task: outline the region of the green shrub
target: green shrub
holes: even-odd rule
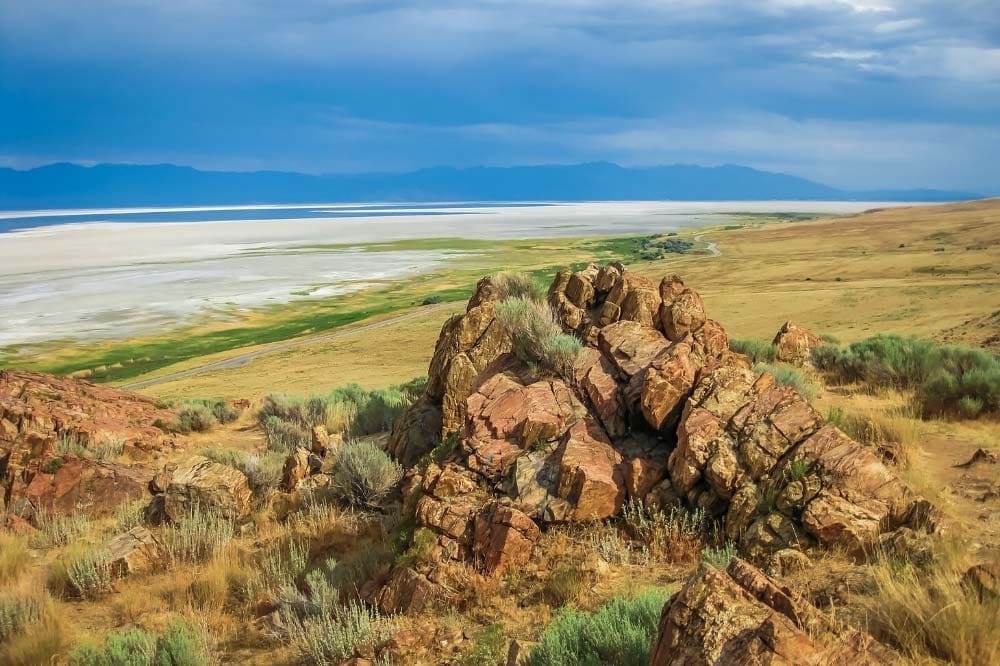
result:
[[[958,411],[964,418],[973,419],[977,417],[982,411],[984,407],[984,401],[977,397],[967,395],[961,397],[958,402]]]
[[[144,522],[145,510],[148,503],[145,499],[138,499],[136,500],[127,500],[121,503],[114,512],[115,530],[120,533],[126,532],[140,525]]]
[[[311,443],[311,428],[322,424],[330,432],[341,432],[358,437],[389,431],[399,416],[423,391],[427,380],[423,377],[389,388],[368,390],[355,383],[340,387],[325,396],[314,396],[303,400],[280,396],[268,396],[258,414],[258,419],[268,437],[269,447],[275,450],[290,450],[297,446],[308,447]]]
[[[729,347],[731,351],[748,356],[753,363],[772,363],[776,360],[777,354],[777,346],[770,342],[765,340],[754,338],[756,339],[731,339],[729,343]]]
[[[759,374],[766,372],[772,375],[779,385],[792,387],[804,397],[811,400],[816,397],[817,392],[816,387],[809,382],[798,370],[790,367],[779,365],[773,365],[762,363],[758,363],[753,366],[754,371]]]
[[[367,441],[354,441],[343,444],[334,463],[331,473],[330,490],[352,505],[366,507],[377,507],[387,498],[403,475],[403,468],[376,445]]]
[[[267,451],[263,455],[232,448],[214,448],[200,450],[200,455],[218,463],[228,465],[238,470],[246,476],[249,484],[254,491],[277,487],[281,480],[286,454],[280,451]]]
[[[232,540],[235,532],[233,521],[212,510],[195,505],[190,507],[185,515],[165,528],[160,536],[168,556],[174,561],[196,563],[207,561],[216,555],[227,544]]]
[[[412,567],[421,562],[427,560],[437,543],[437,536],[432,530],[422,527],[414,530],[412,540],[408,548],[396,559],[396,563],[401,566],[408,567]]]
[[[109,634],[103,646],[84,644],[74,649],[69,655],[69,665],[74,666],[205,666],[212,663],[206,633],[185,620],[174,620],[160,636],[138,628],[118,631]]]
[[[631,597],[617,597],[605,604],[593,615],[570,608],[562,609],[541,635],[539,644],[526,661],[526,666],[564,666],[570,664],[588,665],[613,664],[620,666],[648,666],[653,642],[657,633],[661,611],[669,596],[666,592],[658,589],[650,589]]]
[[[511,337],[513,354],[529,365],[539,365],[548,370],[564,376],[569,376],[576,356],[582,346],[579,340],[573,336],[564,333],[547,303],[520,297],[512,297],[501,301],[496,308],[496,319],[504,331]]]
[[[812,351],[813,363],[837,381],[861,383],[878,388],[913,389],[916,403],[925,417],[959,415],[969,417],[1000,413],[1000,358],[986,350],[957,346],[943,346],[914,337],[907,338],[891,335],[878,335],[843,347],[823,344]]]
[[[178,419],[175,428],[178,432],[186,434],[193,432],[206,432],[212,429],[218,422],[211,408],[205,404],[197,403],[189,403],[181,409],[178,415]]]
[[[113,576],[110,561],[107,554],[104,550],[87,545],[81,545],[64,554],[50,565],[46,582],[48,589],[57,596],[67,598],[71,597],[87,599],[94,599],[112,591]]]
[[[286,543],[269,547],[257,563],[253,575],[248,582],[246,591],[248,599],[257,599],[262,595],[273,594],[283,587],[293,587],[298,580],[304,573],[309,561],[309,549],[307,544],[293,540]]]
[[[81,458],[86,457],[88,453],[87,444],[85,437],[77,433],[65,431],[59,434],[57,442],[57,453],[61,456],[72,454]]]
[[[38,596],[30,595],[6,594],[0,594],[0,645],[26,629],[26,628],[42,619],[44,603]]]
[[[288,628],[290,644],[310,663],[320,666],[342,663],[361,650],[370,652],[390,637],[395,624],[393,618],[381,616],[377,611],[351,599],[346,605],[333,604],[317,605],[318,613],[301,616],[286,607],[282,610],[283,621]]]
[[[285,421],[276,416],[268,416],[264,423],[264,429],[268,450],[285,454],[293,452],[298,447],[311,448],[311,433],[302,426],[292,421]]]

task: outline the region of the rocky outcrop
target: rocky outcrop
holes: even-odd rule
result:
[[[149,398],[84,381],[34,372],[3,370],[0,374],[0,513],[8,512],[30,518],[38,507],[54,514],[84,509],[100,512],[113,502],[132,496],[131,487],[133,480],[141,484],[149,472],[143,465],[124,464],[112,459],[121,451],[128,457],[144,457],[163,448],[176,446],[177,441],[153,424],[174,422],[177,413],[159,407]]]
[[[804,365],[809,363],[812,349],[823,343],[823,339],[804,328],[798,326],[787,320],[776,334],[772,342],[776,349],[776,356],[777,360],[798,365]]]
[[[675,275],[656,283],[614,264],[558,273],[548,293],[548,302],[564,330],[577,336],[584,344],[567,376],[547,374],[513,357],[491,326],[494,303],[502,296],[489,278],[481,281],[464,314],[446,323],[430,366],[428,391],[399,422],[392,438],[394,455],[410,464],[438,438],[436,412],[440,408],[443,430],[459,433],[456,451],[443,467],[433,466],[409,487],[418,524],[434,531],[443,554],[454,559],[481,559],[496,549],[482,545],[498,505],[518,512],[534,524],[589,521],[614,516],[629,498],[655,509],[680,504],[720,521],[726,535],[754,560],[771,563],[775,552],[792,567],[801,564],[794,554],[818,545],[837,547],[861,555],[888,533],[901,528],[919,530],[928,526],[929,505],[912,495],[892,472],[866,450],[829,425],[802,395],[766,374],[756,375],[746,357],[729,352],[726,331],[708,316],[703,299]],[[435,488],[448,475],[477,490],[458,496]],[[524,550],[506,525],[496,531],[517,553]]]
[[[816,609],[768,576],[737,557],[724,572],[705,563],[665,605],[651,659],[651,666],[690,664],[757,664],[848,665],[893,663],[897,661],[893,653],[866,635],[855,633],[820,642],[812,637],[824,633],[823,619]]]
[[[164,495],[164,507],[167,517],[173,521],[181,521],[195,508],[216,512],[223,516],[237,521],[249,515],[251,491],[247,479],[243,473],[228,465],[217,463],[200,456],[193,456],[175,470]]]
[[[481,280],[464,314],[451,317],[442,328],[428,372],[427,396],[442,408],[442,435],[459,430],[464,419],[466,400],[478,375],[494,360],[510,350],[510,340],[495,321],[495,302],[501,295],[492,278],[486,277]]]

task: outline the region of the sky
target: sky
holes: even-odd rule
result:
[[[0,0],[0,166],[28,168],[55,161],[184,164],[206,169],[247,170],[272,169],[315,173],[408,170],[420,167],[570,163],[606,160],[629,166],[682,163],[735,164],[791,173],[848,189],[940,187],[1000,195],[1000,6],[995,0],[379,0]]]

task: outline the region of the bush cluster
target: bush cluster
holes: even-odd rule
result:
[[[753,363],[771,363],[775,362],[777,355],[777,346],[766,340],[756,338],[751,339],[731,339],[729,343],[729,347],[731,351],[748,356]]]
[[[914,337],[905,338],[893,335],[879,335],[842,347],[830,343],[813,349],[812,356],[815,366],[828,373],[837,381],[862,383],[875,388],[909,389],[914,391],[914,398],[924,417],[957,416],[972,418],[1000,413],[1000,358],[986,350],[959,346],[945,346]]]
[[[293,450],[297,446],[308,446],[311,438],[311,428],[321,424],[331,432],[341,432],[356,437],[369,435],[390,430],[398,417],[423,391],[427,378],[419,378],[399,385],[383,389],[366,390],[357,384],[351,384],[338,388],[324,396],[314,396],[307,399],[296,399],[276,395],[268,396],[258,414],[258,418],[268,437],[269,449],[281,451]]]
[[[574,336],[564,333],[547,303],[524,297],[518,296],[504,299],[496,306],[496,318],[501,327],[512,338],[512,352],[521,360],[530,365],[536,365],[565,377],[570,376],[575,358],[582,346],[581,342]]]
[[[174,620],[162,634],[157,635],[139,628],[123,630],[109,634],[104,645],[86,644],[79,646],[69,654],[70,666],[203,666],[212,663],[206,633],[190,622],[183,620]]]
[[[541,635],[539,645],[534,649],[526,662],[526,666],[563,666],[567,664],[616,664],[622,666],[646,666],[649,662],[653,641],[657,633],[661,611],[669,596],[665,591],[653,588],[630,597],[617,597],[606,603],[593,615],[569,607],[561,610]]]

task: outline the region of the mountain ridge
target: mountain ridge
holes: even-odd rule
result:
[[[934,202],[981,198],[980,194],[961,191],[926,189],[852,191],[836,188],[794,175],[729,164],[711,167],[683,164],[628,168],[607,161],[566,165],[429,167],[401,173],[383,172],[317,175],[273,170],[246,172],[200,170],[193,167],[170,164],[141,165],[106,163],[89,166],[61,162],[26,170],[0,168],[0,207],[11,209],[72,207],[221,204],[275,204],[314,201],[334,202],[513,201],[675,200],[683,201],[756,200],[834,200]]]

